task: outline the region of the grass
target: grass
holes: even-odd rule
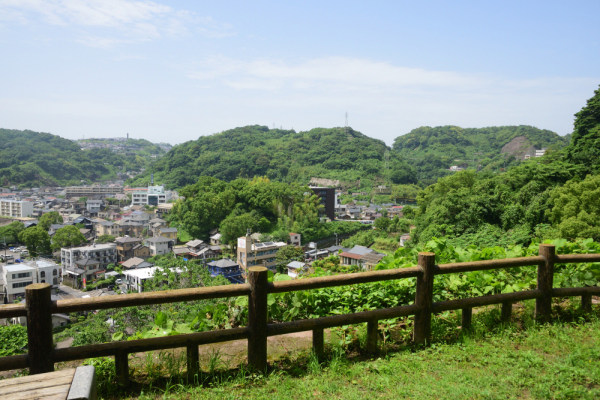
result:
[[[183,374],[176,371],[177,366],[167,363],[169,378],[136,386],[128,392],[103,393],[109,398],[169,399],[308,399],[313,398],[342,399],[600,399],[600,310],[596,305],[592,315],[584,315],[574,308],[555,312],[554,323],[537,325],[530,316],[532,307],[530,303],[521,309],[517,309],[510,324],[500,324],[498,307],[473,315],[473,332],[464,335],[457,326],[461,315],[445,314],[437,317],[433,323],[433,340],[428,347],[416,348],[408,344],[388,341],[380,356],[371,356],[356,349],[362,335],[359,329],[349,328],[357,333],[355,343],[340,345],[334,336],[330,338],[326,360],[320,363],[311,353],[290,354],[287,358],[273,362],[268,373],[264,375],[250,373],[242,366],[237,369],[222,368],[218,353],[213,354],[209,363],[195,385],[183,385]],[[347,327],[338,337],[348,333]]]

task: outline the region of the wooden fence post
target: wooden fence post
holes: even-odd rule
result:
[[[472,328],[472,308],[470,307],[465,307],[467,308],[462,308],[461,317],[462,322],[461,323],[462,331],[465,332],[470,331]]]
[[[255,266],[248,269],[248,283],[250,284],[251,292],[249,296],[249,316],[248,363],[251,369],[262,372],[266,371],[267,365],[267,308],[268,270],[264,267]]]
[[[503,302],[501,306],[501,322],[505,323],[509,323],[511,318],[512,310],[512,302]]]
[[[320,328],[312,329],[312,339],[313,351],[318,360],[322,362],[324,355],[324,329]]]
[[[585,294],[581,296],[581,306],[582,310],[588,313],[592,311],[592,296],[588,294]]]
[[[124,387],[128,386],[129,382],[128,354],[126,351],[117,351],[115,354],[115,370],[117,378],[117,381],[120,386]]]
[[[189,344],[186,346],[187,352],[187,375],[188,383],[195,383],[194,377],[199,376],[199,350],[197,344]]]
[[[430,339],[431,333],[431,322],[434,272],[435,262],[435,254],[428,252],[422,252],[418,254],[418,265],[421,270],[421,274],[417,277],[415,303],[420,309],[416,314],[414,319],[413,336],[413,340],[415,344],[424,344]]]
[[[541,322],[550,320],[552,308],[552,300],[553,278],[555,254],[555,246],[550,244],[540,244],[539,249],[539,255],[544,258],[544,262],[538,265],[537,287],[542,293],[540,297],[536,299],[536,319]]]
[[[367,322],[367,334],[366,349],[368,353],[376,353],[378,349],[377,347],[378,337],[378,320],[372,320]]]
[[[28,362],[30,374],[36,374],[50,372],[54,371],[53,352],[52,317],[51,314],[52,303],[51,298],[51,285],[47,283],[37,283],[26,286],[25,291],[27,318],[28,354]]]

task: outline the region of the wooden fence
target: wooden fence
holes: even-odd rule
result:
[[[529,299],[536,299],[536,319],[543,321],[550,317],[552,297],[581,296],[582,308],[591,311],[591,296],[600,294],[600,287],[553,288],[554,263],[583,263],[600,261],[600,254],[555,255],[555,246],[541,244],[538,256],[435,265],[435,253],[419,253],[417,267],[377,271],[268,283],[268,270],[263,267],[251,267],[248,271],[248,283],[243,284],[88,298],[51,301],[49,284],[32,284],[26,288],[26,303],[0,306],[0,318],[27,316],[28,354],[0,358],[0,370],[28,368],[31,374],[54,371],[54,363],[103,356],[114,356],[118,382],[124,385],[128,382],[128,354],[155,350],[187,347],[187,375],[191,380],[199,371],[198,345],[242,339],[248,340],[248,362],[250,367],[257,370],[265,370],[267,366],[267,336],[313,330],[313,350],[319,357],[323,352],[325,328],[367,322],[367,351],[377,351],[377,320],[414,315],[413,341],[417,344],[424,344],[430,338],[432,313],[462,309],[462,327],[467,329],[471,325],[472,308],[494,304],[502,304],[501,317],[509,320],[513,303]],[[114,342],[59,349],[53,349],[51,314],[137,306],[230,297],[249,296],[248,326],[229,329],[136,340]],[[416,293],[414,303],[390,308],[279,323],[269,323],[267,317],[267,294],[279,293],[416,277]],[[537,265],[537,289],[438,302],[433,302],[433,284],[435,275],[517,267]]]

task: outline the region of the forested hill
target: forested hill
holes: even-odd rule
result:
[[[451,173],[448,169],[454,165],[464,168],[497,170],[504,169],[523,160],[527,153],[533,157],[535,149],[546,149],[553,151],[568,145],[568,139],[548,130],[543,130],[529,126],[509,126],[478,128],[463,128],[455,126],[441,126],[439,127],[421,127],[395,139],[393,149],[398,156],[409,159],[411,164],[415,168],[421,183],[434,183],[437,178]]]
[[[89,151],[81,150],[80,146],[74,141],[50,134],[31,131],[0,129],[0,186],[19,186],[24,187],[49,186],[57,186],[86,183],[88,184],[116,178],[119,171],[138,170],[143,167],[151,160],[117,154],[108,149],[94,149]]]
[[[153,165],[152,171],[147,171],[145,176],[141,177],[133,184],[144,184],[148,182],[150,172],[154,172],[155,180],[171,187],[180,187],[195,183],[199,176],[211,176],[227,181],[242,177],[265,176],[274,180],[307,184],[312,177],[332,178],[355,186],[360,179],[361,184],[371,185],[385,182],[410,183],[415,181],[415,175],[409,165],[396,156],[390,154],[390,150],[382,141],[368,137],[350,128],[316,128],[306,132],[297,132],[290,130],[269,129],[268,127],[255,125],[237,128],[209,136],[203,136],[196,140],[176,146]]]

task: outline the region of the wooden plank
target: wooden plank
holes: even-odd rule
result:
[[[526,266],[538,265],[545,260],[539,256],[531,256],[529,257],[522,257],[506,259],[488,260],[475,261],[469,262],[455,263],[441,264],[436,267],[435,272],[436,275],[453,273],[477,271]]]
[[[420,274],[420,269],[416,267],[398,269],[382,270],[330,276],[275,282],[269,285],[269,293],[276,293],[315,289],[338,286],[342,286],[356,284],[416,277]]]
[[[50,387],[41,388],[18,392],[19,393],[13,393],[6,396],[2,395],[2,400],[13,400],[46,399],[50,397],[61,399],[66,399],[70,385],[65,385]]]
[[[5,305],[0,305],[0,319],[17,317],[26,315],[26,310],[25,305],[21,304],[9,304]]]
[[[11,386],[28,384],[32,383],[39,384],[42,382],[64,381],[65,380],[71,381],[75,373],[75,369],[67,369],[43,374],[25,376],[1,380],[0,381],[0,393],[2,393],[6,388]]]
[[[236,297],[250,294],[250,286],[247,284],[235,284],[233,285],[227,285],[173,290],[106,296],[94,298],[82,298],[63,300],[58,300],[55,304],[52,310],[53,313],[66,313],[80,311],[86,311],[111,308],[118,308],[139,306],[143,305],[160,304],[191,301],[205,299]]]

